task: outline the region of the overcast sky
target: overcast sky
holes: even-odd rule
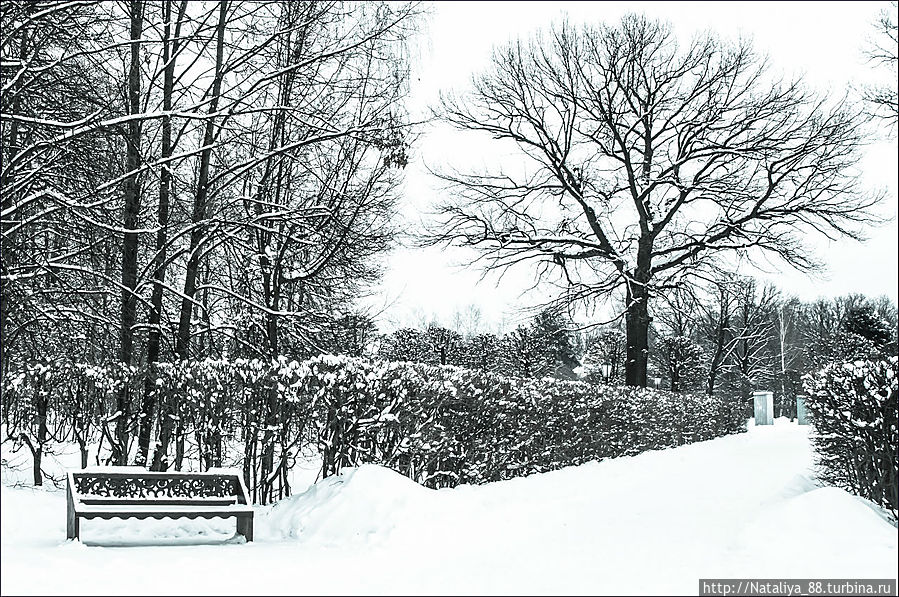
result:
[[[756,50],[768,54],[772,68],[788,76],[801,75],[810,86],[841,95],[852,84],[858,85],[884,75],[865,62],[862,50],[875,34],[873,23],[880,10],[890,5],[883,2],[435,2],[414,52],[410,105],[413,115],[420,118],[443,90],[465,91],[472,74],[485,70],[493,47],[532,32],[566,16],[573,22],[614,23],[626,12],[638,12],[670,22],[678,39],[685,40],[706,29],[726,38],[752,38]],[[384,331],[406,325],[420,325],[432,319],[451,325],[453,314],[475,304],[482,312],[485,328],[502,332],[525,317],[520,310],[541,301],[543,290],[526,292],[534,277],[527,267],[509,273],[500,281],[494,274],[481,281],[481,272],[458,266],[467,257],[458,250],[399,248],[386,258],[386,275],[369,301]],[[822,275],[813,279],[791,270],[769,272],[758,275],[804,300],[853,292],[897,298],[897,151],[896,140],[873,143],[861,165],[866,185],[887,191],[882,213],[893,218],[889,224],[869,231],[869,238],[864,244],[847,240],[833,243],[817,238],[808,240],[829,267]],[[440,195],[439,184],[424,170],[424,163],[436,168],[460,163],[473,149],[474,140],[463,133],[426,126],[414,149],[416,159],[406,168],[403,202],[404,229],[416,228]]]

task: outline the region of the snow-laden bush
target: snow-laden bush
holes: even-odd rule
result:
[[[853,492],[876,503],[889,510],[896,516],[899,505],[897,463],[897,448],[899,444],[899,433],[897,429],[897,376],[899,372],[899,358],[894,356],[886,360],[837,363],[829,365],[816,374],[805,378],[807,394],[806,406],[815,430],[812,437],[816,452],[820,478],[826,482]]]
[[[115,453],[115,440],[127,431],[126,416],[118,408],[117,397],[124,392],[134,392],[138,381],[142,381],[136,369],[119,364],[97,366],[61,360],[51,362],[43,361],[27,363],[17,370],[8,372],[1,382],[3,441],[11,441],[13,452],[24,446],[32,453],[33,461],[34,485],[41,485],[43,480],[41,466],[43,455],[50,454],[51,443],[74,440],[80,446],[82,466],[87,466],[88,444],[106,437]]]
[[[344,467],[370,463],[386,465],[430,487],[496,481],[600,459],[638,453],[716,437],[745,430],[741,404],[712,397],[680,394],[640,388],[604,386],[546,378],[541,380],[509,378],[473,370],[408,363],[382,363],[344,357],[323,356],[303,363],[311,371],[308,381],[326,476]]]
[[[150,459],[155,468],[208,468],[212,466],[241,466],[253,500],[264,504],[288,494],[287,474],[301,450],[312,448],[322,455],[322,476],[334,475],[343,467],[372,463],[387,466],[431,488],[489,482],[580,464],[586,461],[633,454],[745,431],[741,403],[718,398],[553,379],[520,379],[455,367],[324,355],[304,361],[203,360],[128,369],[128,387],[143,388],[142,405],[155,404]],[[16,389],[4,409],[32,422],[34,397],[55,396],[47,408],[98,440],[110,436],[109,413],[122,383],[121,367],[92,367],[75,376],[66,364],[41,365],[57,372],[52,375],[12,375],[5,383]],[[131,433],[133,455],[135,433],[148,421],[136,406],[133,413],[115,413]],[[69,412],[93,415],[95,424],[87,424]],[[110,402],[90,409],[91,399]]]

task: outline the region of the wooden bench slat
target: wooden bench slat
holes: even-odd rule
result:
[[[128,498],[104,497],[100,498],[86,497],[81,497],[79,501],[84,505],[161,505],[184,506],[224,506],[238,503],[237,498]]]
[[[201,506],[187,505],[169,506],[151,505],[143,506],[135,504],[127,505],[83,505],[75,510],[80,514],[104,513],[131,513],[138,514],[158,512],[165,512],[176,514],[198,513],[203,514],[221,513],[227,515],[242,513],[253,513],[253,507],[239,504],[220,506]]]

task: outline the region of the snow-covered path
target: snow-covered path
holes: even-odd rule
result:
[[[251,544],[195,544],[219,539],[215,531],[233,530],[234,522],[142,521],[90,521],[83,523],[85,544],[64,542],[65,493],[2,488],[2,593],[149,594],[492,593],[697,594],[698,578],[746,577],[897,578],[897,531],[864,502],[836,489],[818,489],[809,478],[811,457],[805,428],[779,420],[774,427],[752,428],[749,433],[673,449],[595,463],[501,483],[436,491],[424,489],[385,469],[367,466],[318,484],[314,489],[271,508],[261,508],[257,517],[257,541]],[[169,544],[110,548],[128,540]]]

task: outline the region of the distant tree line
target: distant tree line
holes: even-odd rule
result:
[[[682,291],[660,309],[653,327],[656,347],[652,371],[662,386],[677,390],[722,393],[748,398],[753,390],[765,389],[775,391],[776,415],[795,416],[795,396],[803,393],[803,376],[818,371],[828,364],[847,361],[883,359],[897,354],[897,305],[887,297],[871,298],[856,294],[804,302],[784,295],[771,285],[762,285],[749,277],[719,281],[704,293]]]
[[[677,392],[702,393],[748,399],[753,390],[771,390],[775,392],[777,416],[795,416],[795,395],[803,393],[802,377],[835,362],[883,359],[897,354],[897,306],[889,297],[871,298],[858,294],[801,302],[751,278],[730,277],[700,289],[682,288],[657,307],[650,331],[649,385]],[[459,366],[518,377],[551,377],[603,382],[605,363],[609,382],[624,383],[627,357],[625,332],[616,324],[593,327],[576,326],[557,310],[548,309],[504,335],[480,332],[467,334],[431,323],[426,329],[404,328],[383,336],[371,335],[367,352],[388,360]]]
[[[575,379],[574,369],[579,365],[575,336],[571,330],[571,324],[559,313],[548,309],[537,314],[531,321],[518,325],[514,330],[502,335],[482,332],[467,334],[432,323],[426,329],[402,328],[379,338],[375,352],[382,359],[393,361],[406,361],[437,365],[453,365],[512,377],[539,378],[548,376],[563,379]]]

